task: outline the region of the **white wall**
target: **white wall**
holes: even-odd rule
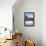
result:
[[[23,2],[22,3],[18,5],[18,6],[17,8],[15,4],[13,7],[14,12],[13,10],[14,14],[15,24],[15,28],[19,31],[17,32],[22,32],[23,33],[25,38],[31,39],[35,41],[36,46],[41,46],[41,24],[40,26],[41,22],[41,18],[40,20],[41,16],[41,1],[39,0],[23,0]],[[35,12],[35,26],[33,27],[25,27],[24,24],[24,12],[33,12],[31,11]]]
[[[41,3],[41,37],[42,39],[41,38],[42,42],[42,46],[46,46],[46,0],[42,0]]]
[[[30,0],[30,3],[29,3],[30,5],[28,5],[28,3],[24,3],[22,5],[19,5],[19,8],[17,8],[15,12],[17,13],[15,14],[16,16],[15,16],[15,22],[17,23],[15,24],[18,31],[23,32],[24,35],[26,35],[24,36],[25,37],[25,36],[28,37],[29,36],[29,38],[31,38],[32,39],[33,38],[36,41],[37,45],[39,44],[39,42],[37,42],[38,41],[41,39],[41,42],[42,42],[42,46],[46,46],[46,36],[45,36],[46,35],[46,0],[41,0],[41,2],[40,2],[40,0]],[[7,27],[11,29],[12,28],[12,7],[14,5],[15,7],[14,7],[14,11],[16,7],[14,4],[16,2],[16,0],[0,0],[0,26]],[[23,22],[24,22],[24,16],[23,16],[23,13],[24,11],[35,11],[35,26],[34,27],[24,27],[24,23]],[[40,12],[40,3],[41,3],[41,12]],[[30,7],[27,7],[27,6],[30,6]],[[41,38],[40,38],[40,35],[41,35]],[[22,6],[22,5],[24,5]],[[42,14],[40,15],[40,14]],[[28,34],[28,36],[27,35]],[[31,35],[29,36],[29,35]],[[30,36],[32,36],[30,37]],[[17,10],[18,10],[18,11]],[[22,14],[21,13],[22,13]],[[39,39],[39,40],[38,39]]]
[[[0,27],[6,27],[10,29],[12,28],[12,7],[16,1],[17,0],[0,0]]]

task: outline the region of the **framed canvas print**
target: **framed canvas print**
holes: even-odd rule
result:
[[[24,26],[34,26],[34,12],[24,12]]]

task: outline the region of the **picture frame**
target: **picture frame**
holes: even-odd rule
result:
[[[34,26],[34,16],[35,16],[34,12],[24,12],[24,26]]]

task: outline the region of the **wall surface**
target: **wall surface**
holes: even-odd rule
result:
[[[15,28],[19,31],[17,32],[22,32],[23,34],[23,36],[26,40],[26,38],[29,39],[34,40],[36,45],[37,46],[41,46],[41,1],[39,0],[23,0],[22,3],[18,4],[16,2],[17,6],[17,8],[15,4],[13,7],[14,19],[15,20],[14,25],[15,23]],[[33,27],[25,27],[24,24],[24,12],[35,12],[35,26]]]
[[[10,29],[12,28],[12,7],[16,1],[17,0],[0,0],[0,27],[6,27]]]
[[[46,46],[46,0],[42,0],[41,3],[41,37],[42,39],[41,38],[42,42],[42,46]]]
[[[25,0],[24,3],[21,4],[19,4],[20,3],[20,1],[18,1],[19,3],[16,3],[20,5],[16,5],[15,1],[16,2],[16,0],[0,0],[0,27],[4,26],[3,27],[6,27],[10,29],[12,28],[12,7],[14,5],[13,10],[15,15],[15,27],[19,32],[22,32],[24,35],[25,38],[27,37],[28,39],[33,39],[36,43],[35,43],[37,46],[41,46],[40,44],[41,44],[42,41],[42,46],[46,46],[46,0],[42,0],[40,1],[40,0],[30,0],[30,1],[27,1]],[[31,12],[31,11],[34,11],[35,12],[35,26],[34,27],[24,27],[24,13],[25,11],[30,11]],[[40,3],[42,4],[40,5]],[[26,3],[25,2],[26,1]],[[15,3],[15,5],[14,4]],[[31,6],[29,7],[29,6]],[[18,6],[18,7],[17,6]],[[17,8],[17,9],[16,9]]]

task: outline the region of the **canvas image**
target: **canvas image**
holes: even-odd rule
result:
[[[24,26],[34,26],[34,12],[24,12]]]

